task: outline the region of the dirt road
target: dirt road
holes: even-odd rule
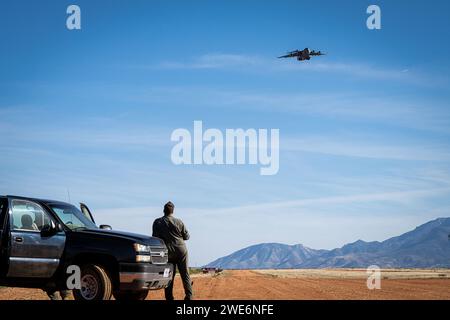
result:
[[[450,279],[382,279],[381,290],[367,290],[365,279],[339,278],[334,279],[317,277],[287,276],[280,277],[272,274],[265,274],[248,270],[226,271],[218,275],[200,275],[193,278],[196,299],[304,299],[441,299],[450,300]],[[0,299],[48,299],[42,291],[38,290],[11,288],[2,288],[0,292]],[[175,296],[178,300],[183,298],[180,278],[176,278],[175,289]],[[150,292],[148,299],[163,299],[163,290]]]

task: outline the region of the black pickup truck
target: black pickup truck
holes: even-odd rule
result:
[[[67,280],[71,275],[70,270],[76,266],[80,272],[81,288],[72,290],[76,300],[109,300],[113,295],[116,300],[142,300],[146,298],[149,290],[165,288],[171,281],[174,266],[168,263],[168,253],[164,242],[158,238],[123,232],[114,231],[107,225],[97,227],[89,209],[84,204],[79,208],[64,202],[12,196],[0,196],[0,286],[39,288],[46,290],[67,290]]]

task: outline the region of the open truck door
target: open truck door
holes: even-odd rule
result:
[[[49,278],[53,276],[59,265],[64,250],[66,237],[62,228],[47,210],[38,203],[31,200],[17,198],[9,198],[8,227],[9,232],[8,265],[8,270],[6,275],[8,279],[15,278]]]
[[[95,224],[96,224],[92,214],[90,210],[84,203],[80,203],[80,209],[83,214],[84,215]],[[99,226],[100,229],[111,230],[112,230],[111,226],[102,224],[102,225]]]
[[[95,221],[89,209],[84,203],[80,203],[80,209],[84,216],[94,223],[95,225]]]

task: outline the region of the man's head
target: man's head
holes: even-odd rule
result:
[[[173,214],[174,209],[174,205],[171,201],[167,202],[164,206],[164,210],[163,210],[165,215],[167,216],[168,215]]]

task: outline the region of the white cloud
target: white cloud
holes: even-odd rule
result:
[[[96,123],[97,120],[86,125],[78,124],[51,126],[45,127],[38,123],[34,123],[32,118],[27,119],[23,119],[19,122],[0,123],[0,135],[6,139],[0,147],[4,148],[9,145],[19,146],[25,143],[35,143],[36,145],[49,144],[61,146],[71,145],[73,147],[112,148],[143,148],[148,149],[156,147],[166,147],[171,145],[170,138],[171,128],[164,128],[152,126],[151,128],[142,126],[138,127],[128,123],[109,123],[107,127],[103,125],[99,127]],[[27,130],[22,130],[26,126]]]
[[[157,67],[165,69],[213,69],[230,68],[246,66],[247,67],[258,66],[263,64],[264,60],[260,58],[255,56],[251,56],[234,54],[207,54],[199,57],[191,61],[183,62],[178,61],[174,62],[163,62]]]
[[[394,142],[392,137],[386,137],[381,141],[373,142],[372,139],[363,140],[358,136],[351,136],[341,137],[330,134],[319,136],[306,136],[298,138],[282,138],[280,147],[282,151],[299,151],[341,156],[381,159],[403,160],[410,161],[450,161],[450,151],[447,145],[435,145],[429,141],[428,142],[400,141]]]
[[[164,106],[172,109],[189,107],[204,108],[234,108],[240,110],[281,114],[285,113],[292,114],[306,114],[317,115],[327,118],[338,118],[344,120],[362,119],[375,123],[385,123],[393,126],[450,133],[450,115],[445,101],[435,101],[431,104],[427,99],[407,96],[379,96],[373,93],[361,92],[335,92],[331,91],[323,92],[302,93],[285,91],[271,93],[263,91],[253,91],[227,90],[201,86],[187,86],[185,87],[143,87],[133,88],[131,94],[126,99],[131,103],[144,103],[150,105]]]
[[[179,69],[226,69],[253,70],[271,72],[309,72],[332,73],[379,80],[400,81],[404,81],[420,85],[428,85],[444,81],[447,83],[443,78],[434,76],[430,77],[421,74],[417,74],[408,69],[400,67],[398,69],[392,68],[387,68],[371,64],[359,63],[347,63],[330,61],[325,62],[326,57],[319,57],[309,61],[298,62],[294,59],[285,59],[269,58],[257,55],[218,53],[209,53],[194,58],[190,60],[180,61],[164,61],[156,65],[140,67],[138,68],[151,68],[170,69],[174,70]]]
[[[404,203],[422,198],[432,197],[450,193],[450,188],[436,188],[433,189],[405,191],[378,193],[362,194],[338,196],[326,197],[298,200],[267,203],[263,203],[255,205],[243,206],[232,208],[221,209],[216,211],[216,213],[231,215],[246,212],[246,214],[260,214],[265,213],[269,214],[275,212],[281,212],[284,210],[294,211],[303,208],[315,206],[327,205],[348,204],[362,202],[378,202],[383,201]]]

